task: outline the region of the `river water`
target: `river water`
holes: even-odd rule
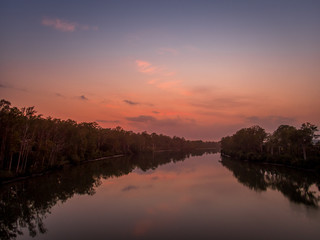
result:
[[[0,187],[1,200],[0,213],[1,239],[204,239],[319,239],[320,229],[319,189],[320,185],[319,176],[282,167],[252,164],[221,158],[219,153],[192,154],[192,155],[163,153],[132,158],[119,158],[90,163],[74,167],[67,167],[61,171]]]

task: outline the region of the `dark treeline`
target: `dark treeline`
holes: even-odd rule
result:
[[[137,168],[143,171],[151,170],[155,169],[159,166],[172,162],[179,162],[190,156],[200,156],[206,152],[211,152],[213,151],[195,150],[189,153],[177,152],[164,152],[135,155],[130,155],[114,159],[110,159],[83,164],[76,166],[65,166],[61,171],[57,171],[38,177],[7,184],[0,187],[0,239],[13,239],[22,234],[23,229],[28,229],[29,235],[33,237],[40,233],[44,234],[48,231],[43,223],[44,218],[50,213],[51,208],[60,202],[64,202],[76,195],[94,195],[97,187],[101,184],[103,179],[118,177],[128,174]]]
[[[221,162],[223,166],[230,170],[240,183],[255,191],[267,191],[267,189],[275,189],[280,192],[292,202],[306,205],[311,207],[318,208],[320,200],[319,194],[320,188],[320,179],[317,174],[304,171],[299,171],[295,169],[282,167],[266,164],[254,164],[250,162],[238,161],[222,156]]]
[[[0,180],[6,178],[20,175],[43,172],[43,171],[61,166],[67,163],[78,163],[87,160],[119,154],[133,154],[160,151],[163,150],[188,151],[200,148],[215,148],[219,146],[216,142],[189,141],[179,137],[171,137],[156,133],[148,134],[147,132],[137,133],[130,131],[126,131],[119,126],[113,129],[105,128],[101,128],[96,122],[86,123],[78,123],[72,120],[65,120],[55,119],[50,117],[46,118],[36,114],[34,107],[31,107],[19,109],[11,106],[10,102],[1,99],[0,104]]]
[[[317,126],[309,123],[303,123],[300,129],[295,128],[294,126],[284,125],[279,126],[275,132],[271,134],[266,133],[264,129],[258,126],[254,126],[249,128],[245,128],[238,131],[233,135],[222,138],[221,143],[221,154],[230,156],[230,157],[242,160],[266,162],[289,165],[294,167],[310,169],[320,171],[320,144],[314,140],[318,137],[314,134],[318,131]]]

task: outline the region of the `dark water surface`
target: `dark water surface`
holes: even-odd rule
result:
[[[1,239],[73,239],[291,239],[320,239],[319,177],[310,173],[296,171],[291,169],[233,161],[229,159],[221,159],[220,154],[207,154],[187,157],[183,154],[172,155],[166,153],[134,158],[120,158],[91,163],[69,168],[44,176],[0,187],[1,200],[0,211]]]

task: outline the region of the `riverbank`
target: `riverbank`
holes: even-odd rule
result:
[[[93,159],[82,161],[76,164],[71,163],[69,162],[63,165],[56,167],[51,168],[41,172],[29,174],[22,175],[9,177],[1,177],[0,180],[0,185],[4,185],[10,183],[21,181],[31,178],[37,177],[52,173],[53,172],[58,171],[62,169],[67,166],[78,165],[86,164],[87,163],[100,161],[109,159],[122,157],[126,155],[123,154],[118,154],[116,155],[108,156],[95,159]]]
[[[250,159],[252,160],[247,159],[243,159],[232,156],[222,153],[221,152],[221,157],[232,159],[235,161],[242,161],[254,164],[261,165],[266,165],[282,167],[303,171],[311,172],[320,174],[320,168],[319,164],[315,164],[315,161],[305,161],[305,165],[301,164],[302,160],[296,162],[296,165],[292,164],[289,162],[285,163],[281,163],[272,161],[264,161],[260,159],[254,159],[256,160]],[[308,166],[312,166],[313,167],[308,167]]]
[[[11,173],[6,172],[6,174],[0,175],[0,186],[3,185],[14,182],[21,181],[31,178],[42,176],[48,174],[59,171],[69,166],[71,167],[85,164],[95,162],[111,159],[114,159],[122,157],[129,157],[140,156],[140,154],[115,154],[117,155],[112,155],[98,158],[94,159],[85,160],[77,162],[66,162],[63,164],[59,166],[54,166],[50,168],[40,172],[28,173],[17,175],[8,175]],[[151,152],[141,154],[141,155],[146,154],[160,154],[171,153],[177,155],[196,155],[200,152],[201,153],[207,152],[205,153],[214,153],[218,152],[218,150],[214,148],[198,148],[193,150],[185,151],[180,151],[167,149],[165,150],[158,150]]]

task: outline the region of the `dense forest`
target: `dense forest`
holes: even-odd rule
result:
[[[83,161],[109,156],[121,154],[129,155],[134,154],[167,150],[178,151],[190,151],[195,149],[212,148],[218,148],[219,144],[215,142],[191,141],[176,136],[172,137],[154,133],[148,134],[147,132],[137,133],[126,131],[119,126],[113,129],[100,127],[97,123],[93,122],[88,123],[86,122],[78,123],[73,120],[62,120],[49,117],[45,119],[42,115],[38,115],[33,107],[19,109],[11,106],[11,103],[5,100],[0,100],[0,180],[5,178],[28,174],[37,173],[64,165],[68,163],[76,164]]]
[[[316,141],[318,128],[314,125],[309,123],[303,123],[299,129],[295,128],[294,126],[284,125],[279,126],[272,134],[268,134],[264,129],[259,126],[254,126],[237,131],[234,135],[225,137],[221,139],[221,151],[222,155],[229,156],[236,159],[263,162],[268,162],[278,164],[282,164],[300,168],[304,168],[312,170],[316,170],[320,172],[320,145],[318,141]]]

